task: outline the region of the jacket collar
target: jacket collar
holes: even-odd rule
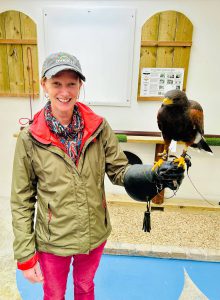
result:
[[[44,114],[44,108],[37,113],[36,113],[34,117],[33,122],[30,126],[29,130],[32,136],[38,141],[43,144],[49,145],[50,144],[57,146],[62,149],[65,150],[63,145],[56,136],[56,135],[52,133],[46,123],[45,117]],[[77,102],[77,105],[81,113],[84,120],[84,132],[81,146],[81,150],[82,148],[89,137],[93,134],[103,121],[103,118],[95,114],[89,107],[84,104],[80,102]]]

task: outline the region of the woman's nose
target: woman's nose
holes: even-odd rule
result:
[[[60,94],[64,97],[70,96],[69,95],[69,91],[67,87],[62,87],[61,91],[60,89]]]

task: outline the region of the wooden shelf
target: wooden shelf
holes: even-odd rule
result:
[[[140,143],[157,144],[163,144],[163,139],[159,137],[154,137],[150,136],[152,137],[142,136],[127,136],[127,142],[130,143]]]
[[[162,137],[143,136],[127,136],[127,143],[138,143],[155,144],[164,144],[164,141]],[[183,144],[183,142],[179,141],[181,142],[177,142],[177,144]]]

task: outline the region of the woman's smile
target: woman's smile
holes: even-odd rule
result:
[[[63,103],[67,103],[71,101],[73,99],[71,98],[66,98],[62,99],[64,98],[57,98],[59,97],[55,98],[60,102]]]

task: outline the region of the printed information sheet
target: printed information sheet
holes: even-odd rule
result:
[[[163,96],[168,90],[177,89],[182,90],[183,86],[184,72],[184,68],[144,68],[142,69],[141,78],[141,83],[140,96],[144,97],[153,96],[151,97],[158,96]]]

